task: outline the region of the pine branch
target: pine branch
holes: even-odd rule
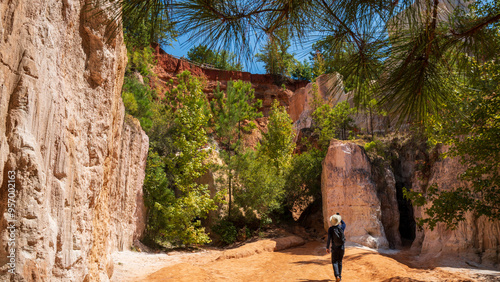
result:
[[[500,21],[500,14],[498,14],[486,20],[470,28],[466,31],[459,33],[454,30],[451,30],[451,34],[452,34],[456,37],[460,38],[470,36],[476,33],[476,32],[489,25],[497,22]]]

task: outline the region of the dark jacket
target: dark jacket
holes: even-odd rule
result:
[[[330,242],[332,242],[334,233],[334,230],[335,226],[330,226],[328,230],[328,237],[327,244],[326,248],[329,249],[330,245]],[[346,225],[344,221],[342,219],[341,221],[340,228],[344,231],[345,231]],[[336,246],[339,247],[341,246]],[[333,246],[333,243],[332,244]],[[343,248],[343,245],[342,246]]]

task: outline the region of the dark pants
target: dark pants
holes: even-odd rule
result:
[[[331,259],[333,267],[335,277],[340,277],[341,279],[342,267],[342,260],[345,252],[344,247],[345,246],[341,246],[339,247],[333,247],[331,250]]]

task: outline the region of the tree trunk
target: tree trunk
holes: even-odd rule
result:
[[[231,170],[229,174],[228,185],[228,192],[229,196],[228,205],[228,218],[230,221],[231,217],[231,213],[232,203],[231,197],[232,199],[232,177]]]
[[[369,117],[371,132],[371,138],[372,136],[371,140],[373,141],[374,139],[374,135],[373,122],[372,110],[371,107],[369,111],[370,119]]]

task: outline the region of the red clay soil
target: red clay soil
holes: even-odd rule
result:
[[[142,281],[184,281],[188,282],[203,281],[316,281],[333,281],[333,272],[329,255],[325,253],[324,245],[318,242],[310,242],[302,246],[274,252],[261,252],[253,255],[240,258],[225,259],[207,255],[205,259],[201,258],[168,266],[145,277]],[[451,272],[438,268],[412,268],[403,263],[404,255],[398,255],[400,261],[373,251],[354,247],[348,247],[344,258],[343,281],[456,281],[475,281],[467,271],[455,271]]]

